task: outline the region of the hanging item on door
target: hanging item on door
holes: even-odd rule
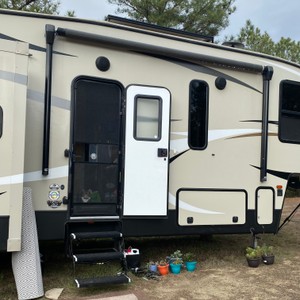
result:
[[[83,188],[82,193],[81,199],[84,203],[91,202],[101,202],[101,198],[99,192],[97,191],[92,191],[91,189],[85,190]]]

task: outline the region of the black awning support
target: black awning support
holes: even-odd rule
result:
[[[53,45],[55,37],[55,26],[47,24],[45,27],[46,47],[46,71],[45,78],[44,111],[44,119],[43,142],[43,151],[42,170],[42,174],[46,176],[49,174],[49,159],[50,137],[50,130],[51,108],[51,98],[52,76],[52,65],[53,49]]]
[[[278,229],[277,234],[280,231],[283,226],[293,218],[297,211],[300,207],[300,201],[299,203],[291,213],[286,218],[283,222]]]
[[[265,66],[263,72],[262,71],[263,81],[263,94],[262,117],[262,124],[261,147],[261,158],[260,177],[260,181],[264,183],[267,179],[267,166],[268,144],[268,134],[269,112],[269,96],[270,80],[272,79],[273,73],[273,68],[270,66]]]

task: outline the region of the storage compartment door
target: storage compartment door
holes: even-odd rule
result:
[[[178,216],[178,221],[179,225],[183,226],[206,225],[238,225],[245,224],[246,220],[247,195],[244,190],[225,190],[193,189],[180,189],[177,193],[177,207],[179,207]]]
[[[274,190],[270,188],[261,188],[257,190],[257,223],[261,225],[265,225],[273,223],[274,204],[274,200],[275,198],[274,194]]]

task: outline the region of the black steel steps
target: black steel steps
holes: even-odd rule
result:
[[[124,253],[122,252],[104,252],[102,253],[97,253],[77,254],[73,254],[73,259],[75,263],[96,263],[108,261],[113,260],[124,259],[125,257]]]
[[[70,235],[73,240],[80,239],[85,239],[104,238],[122,238],[122,233],[121,233],[117,231],[106,231],[104,232],[87,232],[71,233],[71,235]]]
[[[75,282],[78,288],[97,286],[112,284],[125,284],[130,282],[130,278],[126,274],[127,269],[126,256],[124,253],[124,245],[123,236],[121,232],[122,225],[120,221],[108,222],[102,220],[91,224],[87,224],[83,222],[75,222],[73,221],[66,225],[66,245],[67,255],[73,260],[74,276]],[[99,272],[92,278],[78,278],[82,272],[83,268],[75,267],[79,264],[90,264],[99,265]],[[104,267],[102,271],[103,264],[108,265],[110,268]],[[116,266],[120,264],[122,271]],[[100,277],[99,278],[99,273],[105,275]],[[87,265],[83,269],[90,268]],[[118,264],[112,263],[114,262],[118,262]],[[115,273],[116,274],[106,274],[109,273]]]
[[[109,276],[93,278],[85,279],[75,279],[75,282],[78,288],[81,288],[95,286],[103,285],[116,284],[126,284],[131,282],[131,279],[127,276],[123,274],[115,276]]]

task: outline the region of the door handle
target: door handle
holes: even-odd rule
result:
[[[159,157],[167,157],[168,155],[168,149],[166,148],[158,148],[157,155]]]

